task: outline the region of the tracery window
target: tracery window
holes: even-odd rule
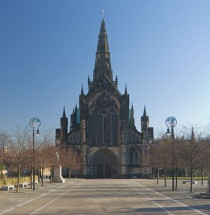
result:
[[[118,143],[118,139],[119,111],[115,101],[111,97],[108,93],[103,93],[94,101],[90,109],[89,114],[89,126],[90,144],[97,145],[117,145]]]
[[[133,148],[133,150],[132,148],[130,152],[129,153],[129,163],[131,166],[135,165],[133,166],[138,165],[139,165],[139,158],[138,151],[137,150]]]

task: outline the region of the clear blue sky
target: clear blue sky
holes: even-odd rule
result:
[[[8,130],[13,129],[15,124],[26,126],[32,117],[36,116],[40,118],[42,122],[40,129],[49,129],[53,131],[60,126],[60,120],[64,104],[68,118],[74,106],[79,103],[79,95],[83,84],[85,93],[87,93],[87,79],[89,75],[92,80],[95,59],[95,55],[102,16],[102,10],[105,9],[105,20],[107,29],[113,74],[118,76],[119,89],[123,94],[126,83],[130,97],[130,105],[134,105],[136,126],[140,130],[140,119],[145,104],[150,120],[150,126],[154,126],[156,138],[160,131],[166,130],[165,119],[169,116],[177,117],[178,129],[187,124],[202,126],[210,124],[210,0],[204,0],[123,0],[73,0],[0,0],[0,130]]]

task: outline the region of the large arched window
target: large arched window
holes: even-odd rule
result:
[[[115,101],[109,94],[104,92],[99,96],[97,98],[91,105],[89,112],[89,133],[90,141],[89,139],[90,144],[95,145],[118,145],[118,138],[119,116],[119,109]]]

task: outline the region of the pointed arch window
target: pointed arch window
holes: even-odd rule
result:
[[[93,103],[91,109],[90,107],[89,122],[89,128],[90,144],[97,145],[118,145],[118,140],[119,114],[119,110],[116,103],[112,97],[108,94],[106,93],[102,93]]]
[[[130,162],[129,162],[132,167],[133,163],[133,153],[134,152],[130,151],[130,157],[129,155],[130,159]]]
[[[136,150],[135,153],[135,163],[133,164],[138,165],[138,154]]]

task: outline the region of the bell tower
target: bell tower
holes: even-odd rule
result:
[[[149,127],[149,118],[146,113],[146,108],[144,105],[144,109],[143,116],[141,118],[141,130],[143,141],[152,141],[154,137],[154,134],[153,127]]]

